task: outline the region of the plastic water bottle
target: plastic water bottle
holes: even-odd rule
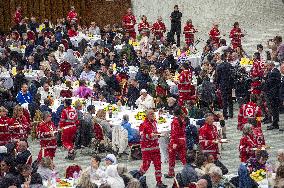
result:
[[[266,166],[266,176],[268,184],[268,188],[271,188],[272,186],[272,176],[273,170],[272,166],[268,161],[265,166]]]
[[[53,171],[51,174],[51,186],[52,188],[56,188],[57,187],[56,182],[56,173]]]
[[[79,177],[79,174],[76,170],[73,174],[73,177],[74,185],[76,185]]]

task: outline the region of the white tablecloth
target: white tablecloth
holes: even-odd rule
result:
[[[101,41],[101,37],[100,35],[96,35],[91,37],[81,33],[78,36],[74,37],[70,37],[70,40],[73,46],[78,47],[78,44],[83,40],[81,39],[85,39],[91,46],[95,45],[93,44],[97,42],[99,43]]]

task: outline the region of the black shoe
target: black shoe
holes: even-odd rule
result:
[[[262,121],[265,125],[266,124],[272,123],[272,119],[270,118],[265,117]]]
[[[271,125],[267,127],[267,130],[279,129],[279,126],[277,125]]]
[[[170,178],[174,178],[175,177],[167,174],[164,174],[164,177],[168,179]]]
[[[167,188],[168,186],[162,183],[158,184],[156,184],[156,187],[159,188]]]
[[[279,131],[282,131],[280,132],[284,131],[284,128],[280,128]]]

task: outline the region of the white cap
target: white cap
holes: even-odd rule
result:
[[[0,154],[8,153],[7,152],[7,148],[4,146],[0,146]]]
[[[144,89],[143,88],[140,92],[140,94],[142,93],[146,93],[148,92]]]

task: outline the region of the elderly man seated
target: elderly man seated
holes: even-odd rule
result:
[[[141,95],[136,101],[136,105],[138,106],[138,109],[145,110],[154,108],[155,106],[154,102],[153,97],[146,93],[148,92],[144,89],[143,88],[140,92],[140,96]]]

